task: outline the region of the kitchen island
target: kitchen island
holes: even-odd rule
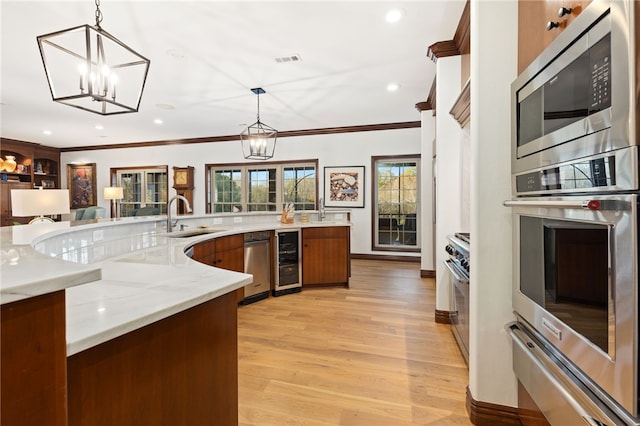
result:
[[[207,229],[200,235],[174,233],[166,235],[163,220],[155,218],[107,221],[55,231],[33,239],[32,245],[19,246],[21,250],[61,263],[69,267],[101,271],[90,284],[80,285],[66,290],[66,334],[68,425],[185,424],[237,424],[237,290],[251,282],[251,276],[204,265],[190,259],[184,251],[201,241],[224,235],[283,227],[272,219],[264,220],[249,217],[243,222],[235,219],[230,223],[220,223],[220,218],[179,218],[190,229]],[[2,228],[3,244],[11,242],[13,228]],[[3,260],[2,298],[5,294],[5,273],[9,265]],[[332,222],[308,226],[336,226]],[[4,424],[13,424],[3,412]]]

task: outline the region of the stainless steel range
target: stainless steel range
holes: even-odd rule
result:
[[[469,301],[470,255],[470,237],[469,233],[457,233],[447,237],[448,243],[445,249],[449,255],[449,259],[444,262],[449,272],[450,280],[450,286],[452,293],[452,299],[455,302],[454,313],[451,317],[451,321],[453,326],[452,330],[455,338],[465,359],[468,364],[469,352]]]

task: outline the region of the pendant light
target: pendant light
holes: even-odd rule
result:
[[[101,24],[103,17],[100,8],[100,0],[95,0],[95,27],[87,24],[39,36],[37,40],[52,98],[56,102],[102,115],[109,115],[134,112],[138,111],[150,63],[150,60],[142,56],[102,28]]]
[[[259,95],[265,93],[264,89],[260,88],[254,88],[250,90],[257,95],[257,121],[246,128],[240,135],[243,153],[245,159],[262,160],[266,160],[273,157],[277,138],[277,130],[265,124],[260,121],[260,112]]]

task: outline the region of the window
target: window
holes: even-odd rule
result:
[[[223,212],[256,211],[280,211],[289,203],[293,203],[296,210],[314,210],[316,206],[317,182],[316,174],[317,166],[317,160],[308,160],[303,162],[289,163],[263,163],[259,166],[243,164],[239,165],[207,165],[207,212],[219,213]]]
[[[138,168],[132,169],[115,169],[116,175],[116,185],[123,188],[124,198],[117,205],[119,209],[118,216],[130,216],[134,210],[143,207],[157,207],[161,214],[166,214],[166,205],[168,198],[168,193],[167,166],[161,167]]]
[[[306,166],[285,166],[283,170],[284,204],[293,203],[295,210],[315,210],[317,180],[316,182],[316,169],[315,165],[308,165]]]
[[[220,169],[214,171],[212,176],[215,187],[215,206],[214,213],[229,212],[240,211],[242,198],[242,183],[241,179],[242,173],[241,169]],[[209,185],[212,186],[210,181]]]
[[[374,232],[372,236],[372,249],[377,250],[408,251],[419,251],[420,244],[419,233],[419,156],[409,156],[397,157],[372,157],[373,183],[373,198],[375,207],[372,211],[372,218],[374,225]]]

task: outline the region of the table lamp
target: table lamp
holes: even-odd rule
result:
[[[113,203],[114,199],[116,204],[115,209],[115,216],[118,217],[118,211],[117,204],[118,200],[124,199],[123,188],[121,187],[105,187],[103,191],[103,197],[105,200],[109,200]],[[111,217],[114,217],[114,210],[112,205]]]
[[[22,217],[37,216],[28,223],[30,224],[40,222],[54,222],[54,220],[43,215],[70,214],[69,199],[69,189],[28,189],[24,190],[16,189],[12,189],[11,194],[12,216]]]

